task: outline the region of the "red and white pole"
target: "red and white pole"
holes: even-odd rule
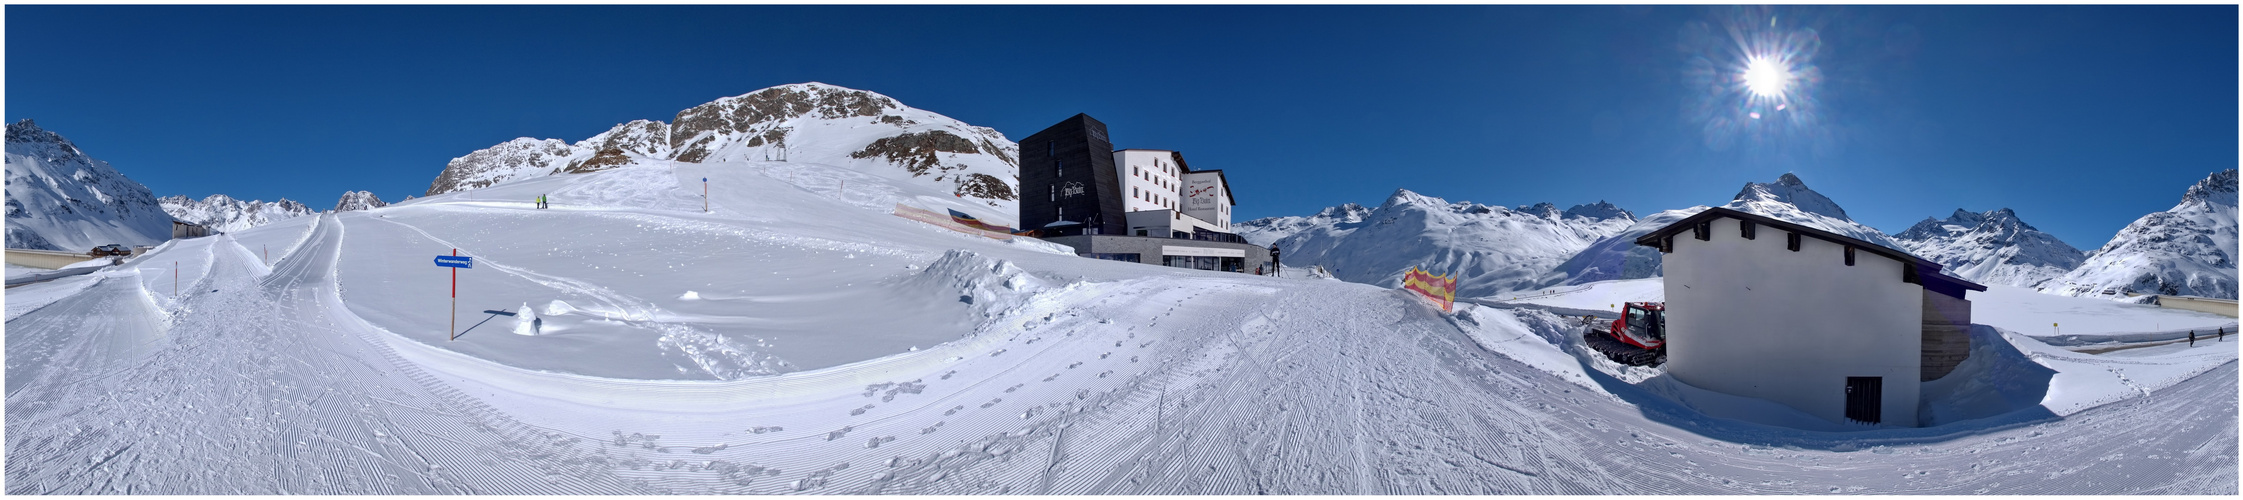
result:
[[[451,332],[448,337],[448,341],[456,340],[457,329],[456,326],[457,321],[456,317],[457,295],[457,267],[452,267],[451,272]],[[452,256],[458,256],[457,248],[453,248]]]

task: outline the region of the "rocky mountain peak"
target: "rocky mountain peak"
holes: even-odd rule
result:
[[[339,212],[361,210],[368,210],[389,205],[369,191],[351,191],[343,194],[333,211]]]
[[[1563,212],[1568,216],[1578,216],[1598,220],[1617,218],[1624,218],[1630,220],[1636,219],[1632,213],[1608,202],[1601,200],[1593,204],[1576,205]]]
[[[1518,211],[1553,219],[1561,218],[1564,214],[1555,205],[1547,202],[1542,202],[1533,205],[1521,206],[1516,209]]]
[[[1790,173],[1785,173],[1774,183],[1747,183],[1733,199],[1730,208],[1755,204],[1777,203],[1791,206],[1800,211],[1850,222],[1850,217],[1833,201],[1808,187],[1801,179]]]
[[[1446,201],[1441,199],[1427,196],[1399,187],[1388,199],[1383,202],[1380,208],[1392,207],[1404,205],[1436,206],[1447,205]]]
[[[2212,177],[2206,177],[2194,186],[2189,186],[2189,193],[2182,193],[2179,200],[2184,204],[2193,204],[2198,201],[2207,204],[2222,204],[2232,211],[2236,205],[2236,168],[2228,168],[2220,173],[2212,173]]]

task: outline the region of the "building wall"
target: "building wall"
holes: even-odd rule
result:
[[[1663,254],[1668,330],[1668,373],[1681,381],[1705,389],[1775,401],[1834,422],[1844,422],[1846,377],[1882,376],[1882,423],[1910,427],[1917,424],[1924,292],[1920,286],[1902,281],[1903,263],[1865,251],[1856,251],[1856,266],[1845,266],[1842,245],[1802,236],[1800,251],[1787,251],[1786,232],[1760,225],[1753,240],[1741,238],[1738,219],[1719,218],[1712,220],[1710,241],[1696,240],[1688,230],[1674,235],[1672,253]]]
[[[1923,294],[1921,357],[1921,381],[1932,381],[1946,376],[1968,358],[1970,345],[1968,328],[1971,323],[1971,303],[1966,300],[1928,291]]]
[[[1114,164],[1119,181],[1117,191],[1123,196],[1125,213],[1152,210],[1177,210],[1182,206],[1180,167],[1174,160],[1175,153],[1170,151],[1133,149],[1114,152]]]
[[[1228,190],[1224,183],[1224,176],[1218,171],[1185,173],[1183,177],[1183,212],[1187,215],[1206,221],[1221,232],[1230,232],[1230,210],[1233,204],[1228,195]]]
[[[1043,238],[1044,240],[1062,244],[1074,248],[1078,254],[1097,253],[1116,253],[1139,254],[1142,263],[1160,265],[1168,254],[1168,247],[1217,249],[1243,251],[1245,273],[1251,274],[1254,269],[1270,263],[1269,253],[1266,248],[1249,244],[1147,237],[1104,235],[1087,235]]]
[[[1063,220],[1083,223],[1106,234],[1120,234],[1125,228],[1123,197],[1118,190],[1119,179],[1114,172],[1112,149],[1105,125],[1086,115],[1078,114],[1020,141],[1020,178],[1021,192],[1019,220],[1022,229],[1040,229],[1051,223]]]

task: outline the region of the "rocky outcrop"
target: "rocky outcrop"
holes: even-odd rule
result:
[[[384,207],[388,205],[372,193],[368,191],[354,191],[344,193],[334,208],[335,212],[367,210]]]

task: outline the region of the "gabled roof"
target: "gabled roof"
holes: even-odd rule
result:
[[[1941,273],[1942,265],[1902,251],[1820,229],[1774,218],[1720,207],[1714,207],[1655,230],[1636,239],[1634,244],[1658,248],[1663,240],[1715,218],[1728,218],[1751,222],[1777,230],[1791,232],[1879,255],[1912,266],[1918,282],[1928,290],[1959,298],[1963,298],[1964,290],[1981,291],[1988,290],[1984,285]]]

